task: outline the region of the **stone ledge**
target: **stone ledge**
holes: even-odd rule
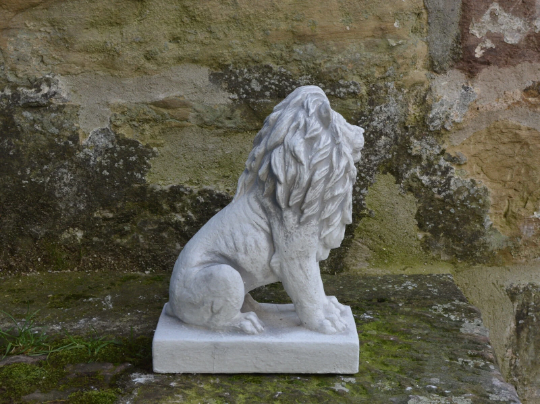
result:
[[[326,295],[335,295],[341,303],[350,306],[356,323],[361,348],[358,373],[350,375],[314,374],[160,374],[152,372],[151,356],[147,356],[153,331],[168,296],[169,273],[161,273],[61,272],[57,273],[37,273],[30,276],[3,277],[0,307],[17,318],[24,318],[26,311],[41,308],[35,324],[59,335],[65,329],[73,335],[87,335],[127,337],[144,337],[145,341],[140,364],[126,370],[122,376],[112,378],[110,389],[121,388],[123,395],[119,402],[135,404],[170,403],[172,399],[188,402],[276,402],[398,404],[491,404],[496,403],[519,404],[520,400],[511,384],[504,381],[479,310],[470,304],[458,288],[450,275],[387,275],[383,276],[323,275]],[[280,284],[273,284],[250,293],[260,303],[287,304],[290,300]],[[478,282],[488,284],[497,279],[487,276],[494,268],[490,268],[478,275]],[[7,329],[12,326],[12,321],[0,312],[0,328]],[[96,388],[95,379],[88,379],[88,384],[81,384],[80,389],[90,390],[90,385]],[[519,325],[528,329],[533,317]],[[530,300],[526,298],[519,306],[527,309]],[[27,365],[31,369],[42,366],[37,363]],[[497,300],[485,300],[490,304],[496,304]],[[53,393],[41,389],[48,396]],[[536,279],[534,270],[530,279]],[[508,324],[507,318],[498,318]],[[102,385],[108,386],[104,378]]]

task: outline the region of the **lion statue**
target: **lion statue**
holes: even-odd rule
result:
[[[176,317],[186,323],[219,330],[238,329],[250,334],[261,333],[265,327],[255,313],[258,304],[248,293],[255,288],[280,281],[293,302],[298,316],[305,327],[322,333],[331,334],[343,331],[346,326],[340,317],[344,307],[333,297],[325,295],[318,262],[326,259],[331,249],[338,247],[343,239],[346,225],[352,222],[352,189],[357,173],[354,163],[359,161],[364,143],[362,128],[348,124],[342,116],[331,109],[329,102],[323,91],[318,86],[306,86],[298,88],[274,108],[256,137],[244,171],[239,179],[236,195],[231,203],[209,220],[186,245],[176,261],[171,279],[166,313]]]

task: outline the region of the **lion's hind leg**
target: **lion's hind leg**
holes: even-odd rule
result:
[[[180,319],[187,323],[198,325],[214,329],[239,329],[250,334],[255,334],[263,331],[264,327],[254,312],[242,313],[241,309],[244,302],[244,283],[240,274],[231,266],[224,264],[216,264],[198,270],[179,294],[178,304],[175,304]]]
[[[252,297],[250,293],[246,293],[243,304],[241,308],[241,312],[243,313],[250,312],[256,312],[259,308],[259,303]]]

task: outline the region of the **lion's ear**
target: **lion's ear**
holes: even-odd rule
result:
[[[323,102],[319,107],[317,113],[318,117],[320,121],[323,125],[324,127],[328,127],[332,121],[332,111],[329,103],[327,102]]]

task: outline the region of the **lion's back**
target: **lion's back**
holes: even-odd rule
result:
[[[265,272],[273,253],[273,243],[267,218],[259,212],[255,212],[248,200],[248,196],[237,200],[227,206],[208,221],[185,246],[178,258],[174,270],[180,278],[184,278],[188,274],[203,267],[215,264],[228,263],[240,272],[243,277],[250,273]]]

